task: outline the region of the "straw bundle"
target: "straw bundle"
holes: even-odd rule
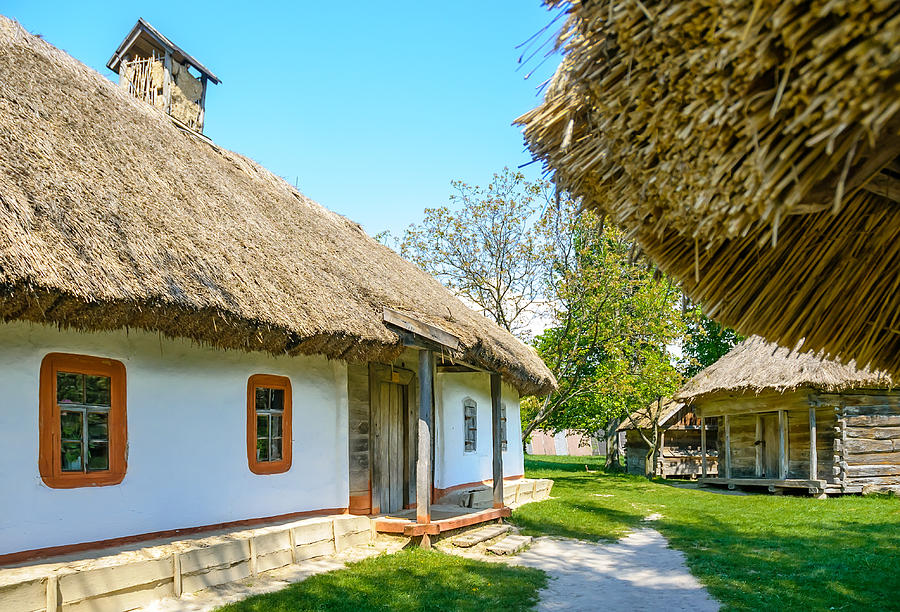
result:
[[[865,190],[875,175],[900,156],[900,3],[883,0],[848,2],[797,0],[719,0],[572,2],[553,1],[551,6],[569,5],[569,18],[559,38],[565,56],[542,105],[519,119],[531,150],[554,172],[557,183],[627,228],[663,269],[682,281],[687,292],[717,318],[740,330],[792,345],[805,336],[807,346],[900,372],[900,296],[894,292],[900,209],[894,202]]]
[[[821,354],[805,353],[797,349],[791,350],[769,343],[755,335],[736,346],[718,361],[700,372],[685,384],[674,396],[680,400],[689,400],[700,396],[724,391],[737,393],[748,392],[776,391],[781,393],[803,387],[830,392],[835,392],[861,388],[890,388],[893,380],[886,373],[857,369],[853,363],[846,365],[824,359]]]
[[[398,336],[382,323],[383,306],[399,309],[461,337],[459,358],[500,373],[523,394],[549,392],[556,382],[535,352],[451,296],[437,281],[366,235],[359,226],[317,204],[254,162],[178,130],[164,113],[138,100],[67,55],[0,16],[0,318],[22,319],[87,330],[142,328],[223,348],[284,354],[315,353],[346,361],[391,360],[403,351]]]

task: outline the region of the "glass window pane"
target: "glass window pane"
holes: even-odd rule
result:
[[[82,444],[79,442],[63,442],[61,448],[61,461],[62,471],[66,472],[71,471],[82,471]]]
[[[96,470],[107,470],[109,466],[108,442],[90,442],[88,449],[87,467],[89,471]]]
[[[271,437],[282,437],[282,415],[271,415]]]
[[[279,438],[272,438],[270,446],[270,460],[275,461],[282,459],[282,440],[279,436]]]
[[[257,437],[261,437],[268,438],[269,434],[268,419],[268,415],[264,414],[257,414],[257,431],[256,433]]]
[[[268,448],[268,438],[258,438],[257,443],[257,461],[269,461]]]
[[[61,372],[57,372],[57,403],[76,403],[80,404],[84,402],[84,376],[81,374]]]
[[[269,398],[268,389],[261,387],[257,387],[255,390],[255,407],[257,411],[263,410],[267,410],[269,406],[268,400]]]
[[[88,428],[88,436],[89,440],[108,440],[108,413],[94,412],[89,412],[87,416]]]
[[[81,441],[83,433],[82,434],[83,421],[81,412],[69,411],[60,411],[61,429],[61,439],[66,440],[74,440]]]
[[[271,404],[270,408],[273,410],[283,410],[284,404],[284,389],[271,389]]]
[[[85,385],[85,403],[92,405],[110,406],[110,394],[111,378],[104,376],[85,375],[84,379]]]

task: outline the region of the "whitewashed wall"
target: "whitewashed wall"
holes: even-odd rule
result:
[[[345,363],[318,357],[272,357],[264,354],[214,350],[144,332],[79,333],[26,323],[0,324],[0,466],[0,554],[31,549],[325,508],[343,508],[348,504],[347,388]],[[38,394],[40,361],[49,352],[77,353],[119,359],[126,366],[128,446],[128,470],[121,485],[95,488],[51,489],[43,484],[38,469]],[[246,448],[246,389],[248,377],[256,372],[289,376],[293,393],[293,464],[287,474],[255,475],[248,468]]]
[[[441,489],[449,488],[457,485],[492,479],[492,437],[490,375],[486,373],[445,373],[437,375],[436,386],[436,446],[435,487]],[[502,400],[507,406],[507,451],[503,453],[503,477],[520,476],[524,471],[524,465],[518,392],[504,383],[502,387]],[[477,450],[473,453],[464,453],[464,426],[463,403],[466,398],[472,398],[477,404]]]

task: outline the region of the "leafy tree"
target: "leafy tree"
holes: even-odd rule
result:
[[[546,266],[547,242],[544,227],[537,221],[541,211],[547,205],[551,191],[548,182],[527,182],[524,175],[506,168],[495,175],[486,188],[457,181],[451,182],[455,192],[450,199],[450,205],[425,209],[423,223],[407,228],[400,244],[401,254],[435,276],[448,288],[509,332],[527,339],[541,312]]]
[[[680,365],[685,375],[690,378],[706,367],[713,364],[744,338],[732,329],[724,326],[704,315],[698,307],[687,313],[686,318],[687,329],[682,347],[683,358]]]

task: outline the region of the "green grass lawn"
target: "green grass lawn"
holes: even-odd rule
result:
[[[344,569],[314,576],[280,591],[257,596],[220,608],[221,612],[289,612],[323,610],[339,612],[390,611],[523,611],[532,609],[537,600],[537,591],[545,585],[547,576],[539,570],[476,561],[420,549],[407,549],[398,553],[375,557],[351,564]]]
[[[602,457],[526,457],[526,476],[554,479],[551,500],[519,507],[510,520],[531,535],[550,534],[596,541],[616,540],[653,512],[663,516],[651,525],[665,535],[673,547],[684,552],[690,569],[728,609],[880,610],[900,609],[900,498],[883,496],[849,497],[820,500],[801,497],[764,495],[732,496],[701,490],[678,489],[662,481],[652,482],[642,477],[585,472],[585,463],[593,470],[602,470]]]

